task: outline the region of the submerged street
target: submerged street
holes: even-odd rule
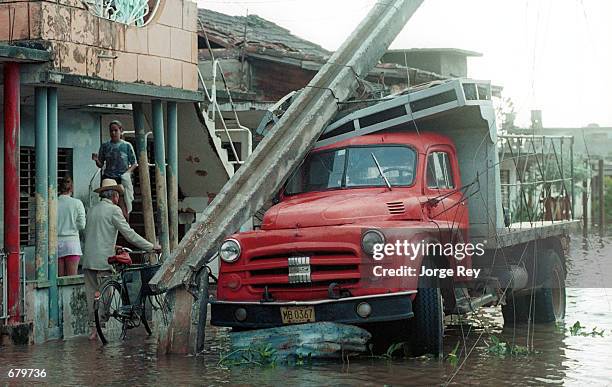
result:
[[[445,354],[449,354],[460,341],[456,366],[447,358],[441,360],[424,358],[392,360],[366,357],[356,359],[288,365],[278,364],[274,367],[218,365],[220,357],[228,351],[228,330],[208,327],[207,332],[207,352],[200,357],[170,356],[157,356],[155,337],[140,336],[140,330],[130,331],[131,336],[123,343],[102,347],[99,342],[89,342],[86,337],[23,347],[4,347],[0,353],[0,381],[7,382],[10,368],[45,368],[47,378],[37,379],[46,383],[68,385],[122,384],[127,385],[153,384],[158,385],[277,385],[289,383],[293,385],[436,385],[447,383],[461,385],[467,384],[496,385],[501,384],[540,385],[547,383],[566,385],[609,385],[612,366],[608,359],[612,341],[612,288],[569,288],[567,292],[567,309],[565,328],[536,325],[504,329],[500,308],[489,308],[459,324],[457,320],[447,322],[445,341]],[[577,235],[572,240],[570,271],[568,275],[568,285],[582,282],[579,268],[585,265],[597,268],[612,255],[612,240],[610,236],[603,239],[592,235],[587,242]],[[496,353],[491,336],[497,336],[500,341],[525,347],[531,342],[535,352],[504,357]],[[583,329],[569,331],[577,321]],[[593,329],[604,334],[590,334]],[[470,357],[464,362],[466,350]]]

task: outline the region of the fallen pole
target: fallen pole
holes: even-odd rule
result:
[[[356,88],[360,77],[365,77],[386,51],[388,47],[421,4],[423,0],[380,0],[342,46],[332,56],[300,94],[246,162],[222,189],[203,214],[202,221],[194,224],[175,250],[149,283],[154,290],[171,290],[165,295],[172,312],[170,319],[159,327],[158,352],[186,353],[195,351],[197,323],[198,319],[192,316],[200,313],[192,307],[193,297],[186,289],[196,288],[195,274],[206,264],[206,256],[229,234],[237,230],[278,191],[285,179],[299,164],[337,112],[339,103],[347,100]]]
[[[235,231],[255,213],[279,188],[288,174],[296,168],[338,110],[337,102],[346,101],[358,84],[358,77],[364,77],[384,54],[391,43],[420,5],[422,0],[384,0],[378,2],[349,38],[321,69],[260,144],[251,156],[223,188],[203,214],[202,221],[193,225],[178,247],[150,282],[152,287],[159,290],[173,288],[188,282],[193,272],[197,272],[203,265],[204,256],[224,239],[228,233]]]

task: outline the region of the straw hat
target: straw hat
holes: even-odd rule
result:
[[[124,191],[124,187],[120,184],[117,184],[115,180],[107,178],[103,180],[101,185],[100,188],[94,190],[94,192],[99,193],[106,191],[111,190],[117,191],[119,194],[123,195]]]

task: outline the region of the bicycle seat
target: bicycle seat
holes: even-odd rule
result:
[[[119,254],[117,254],[108,258],[108,263],[112,265],[117,264],[128,265],[128,266],[132,264],[132,260],[128,252],[123,252]]]

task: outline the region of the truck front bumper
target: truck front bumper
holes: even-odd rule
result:
[[[363,324],[379,322],[400,320],[413,317],[411,295],[417,291],[406,291],[401,292],[371,296],[349,297],[338,299],[298,302],[245,302],[223,301],[211,301],[211,325],[238,328],[266,328],[287,325],[282,322],[281,307],[314,307],[315,322],[325,321],[350,324]],[[370,304],[371,312],[369,316],[364,318],[357,314],[357,306],[364,302]],[[241,308],[246,311],[246,318],[239,322],[236,317],[236,311]],[[244,316],[244,312],[240,313]]]

